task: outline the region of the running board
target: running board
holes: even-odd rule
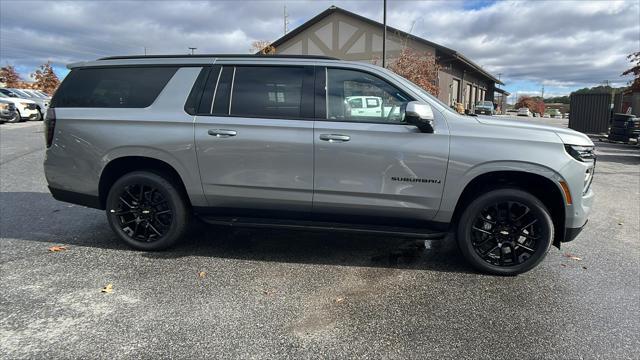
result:
[[[445,237],[448,232],[430,230],[426,228],[418,228],[378,225],[349,224],[343,223],[314,221],[292,220],[239,217],[199,216],[201,220],[209,224],[245,228],[265,228],[295,230],[330,232],[339,232],[394,236],[422,239],[440,239]]]

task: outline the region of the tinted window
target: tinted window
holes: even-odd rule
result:
[[[296,118],[311,117],[313,110],[312,97],[302,95],[312,90],[313,69],[302,67],[236,67],[233,83],[231,106],[231,115],[239,116],[281,118]]]
[[[120,68],[114,67],[112,68],[86,68],[74,70],[69,73],[57,91],[51,105],[57,107],[95,107],[118,108],[141,108],[150,106],[177,70],[177,67],[142,67]]]
[[[194,84],[185,104],[185,111],[190,114],[194,115],[198,113],[198,108],[201,99],[208,79],[212,70],[211,67],[204,67],[201,71]]]
[[[212,113],[215,115],[229,115],[229,106],[231,83],[233,79],[234,66],[223,66],[222,71],[217,78],[211,78],[210,82],[213,86],[215,97],[213,104],[213,109]],[[217,88],[215,87],[217,82]]]
[[[327,119],[341,121],[386,122],[402,122],[402,116],[400,110],[401,106],[412,100],[408,96],[390,84],[377,77],[364,72],[341,69],[327,69]],[[366,107],[362,107],[362,100],[356,104],[351,103],[353,99],[361,99],[366,97]]]

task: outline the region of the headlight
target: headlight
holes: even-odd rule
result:
[[[589,146],[569,145],[565,145],[565,149],[568,154],[578,161],[583,162],[590,162],[595,160],[596,156],[594,146]]]
[[[24,102],[20,102],[20,105],[25,108],[26,108],[28,107],[29,103]]]
[[[9,108],[8,104],[0,103],[0,108],[1,110],[5,110]]]

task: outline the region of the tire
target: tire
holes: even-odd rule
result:
[[[20,122],[21,117],[17,109],[16,110],[13,118],[7,120],[8,123],[16,123]]]
[[[460,218],[457,228],[457,243],[466,260],[479,271],[496,275],[512,276],[531,270],[543,260],[547,253],[554,237],[554,227],[549,211],[540,200],[528,192],[514,188],[502,188],[493,190],[479,196],[468,205]]]
[[[139,250],[154,251],[165,249],[175,245],[186,232],[190,219],[190,209],[184,193],[166,176],[147,171],[136,171],[124,175],[115,182],[109,191],[106,203],[106,212],[109,224],[114,232],[128,245]]]

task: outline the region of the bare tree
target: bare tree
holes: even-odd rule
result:
[[[631,62],[636,64],[630,68],[622,73],[621,76],[632,75],[635,77],[631,82],[629,90],[634,91],[640,91],[640,51],[639,51],[626,56]]]
[[[438,80],[438,72],[440,67],[436,60],[436,58],[433,54],[427,53],[422,54],[410,48],[404,48],[399,55],[388,67],[389,69],[411,81],[425,90],[434,96],[438,96],[439,91]]]
[[[268,55],[275,54],[275,47],[271,45],[271,42],[266,40],[257,40],[252,42],[250,52],[264,55]]]

